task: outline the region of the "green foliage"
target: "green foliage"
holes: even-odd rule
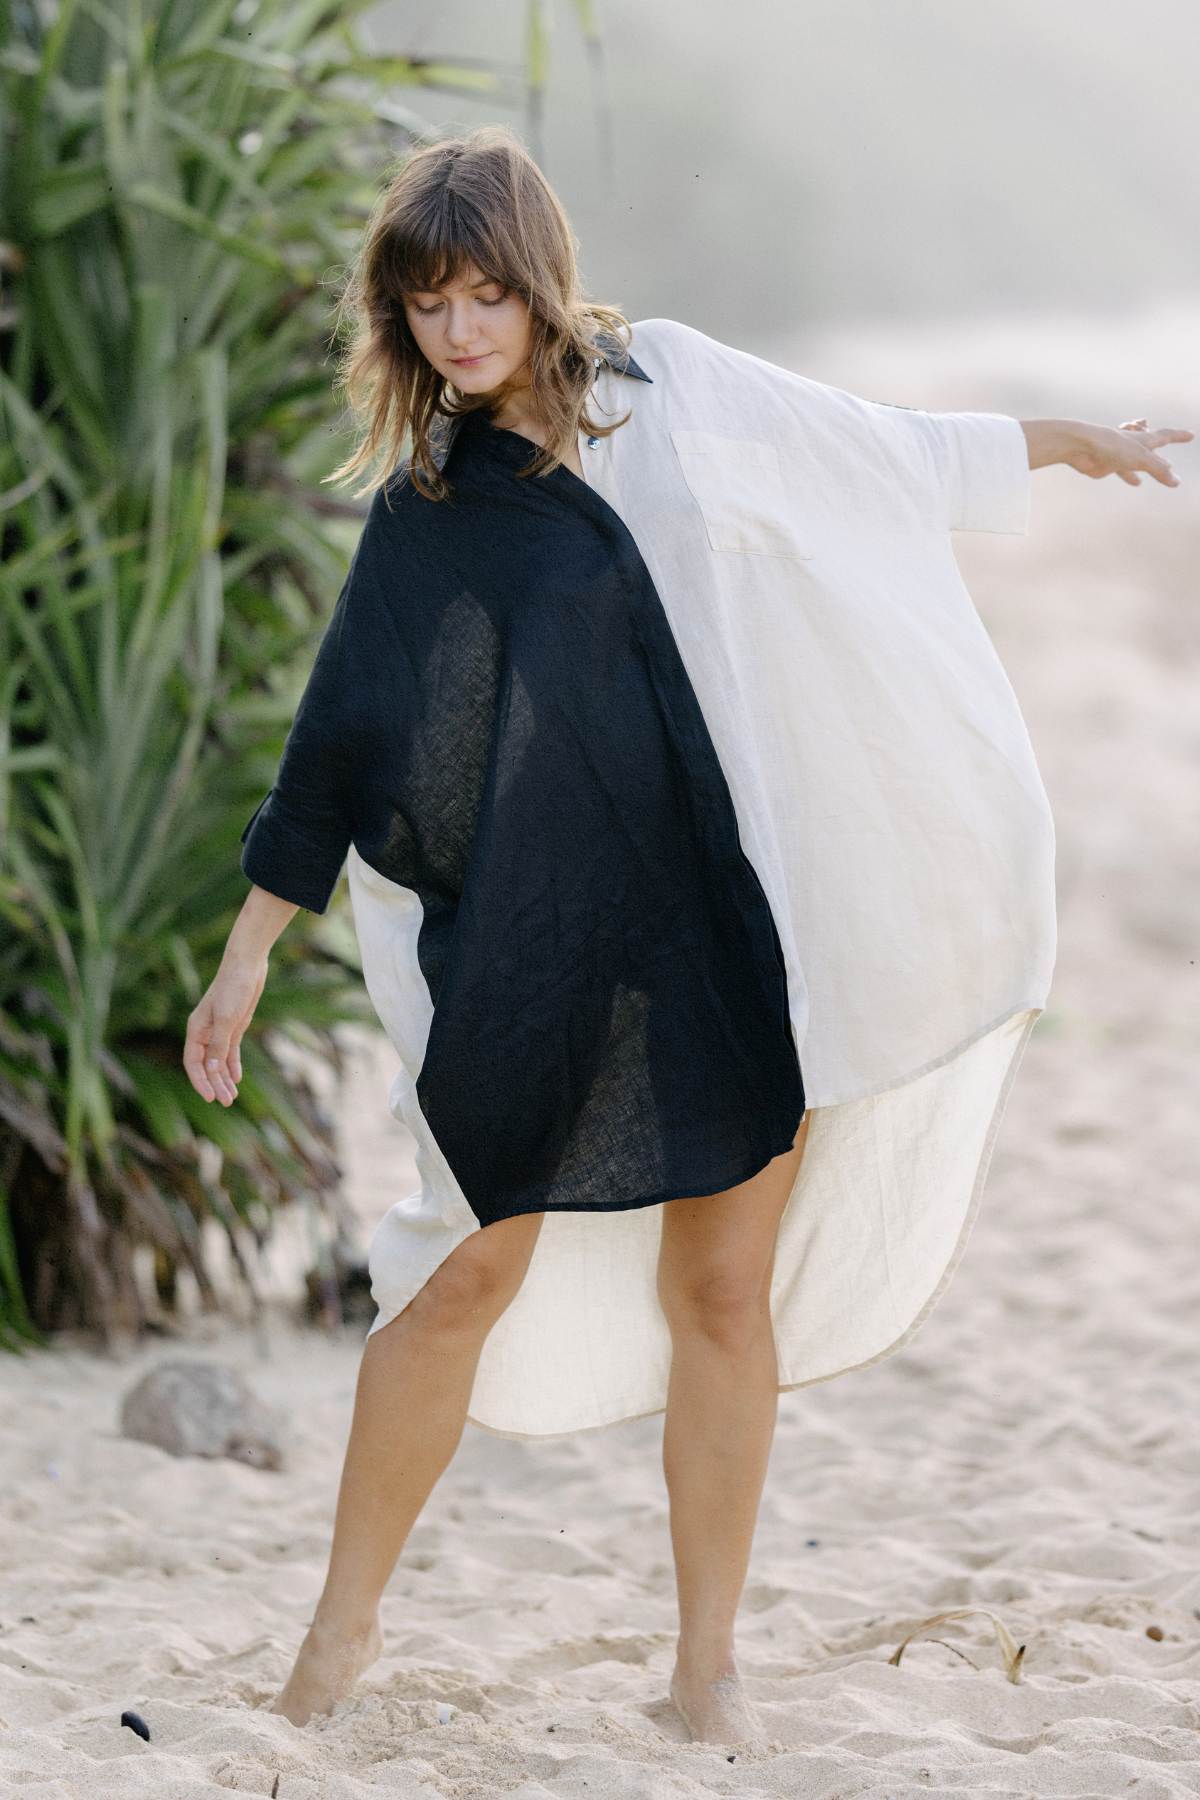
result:
[[[143,7],[134,0],[25,1],[0,28],[0,420],[0,840],[0,1342],[14,1348],[61,1324],[137,1328],[145,1312],[132,1271],[135,1245],[154,1245],[160,1294],[188,1266],[211,1303],[200,1224],[219,1220],[238,1255],[239,1221],[262,1242],[275,1206],[300,1192],[326,1202],[337,1186],[329,1122],[286,1051],[289,1041],[340,1065],[336,1026],[371,1016],[339,899],[324,920],[301,911],[273,952],[270,978],[243,1048],[244,1081],[233,1109],[202,1101],[181,1069],[187,1016],[212,977],[247,886],[238,866],[240,830],[271,782],[305,669],[343,575],[361,512],[317,484],[331,464],[328,276],[349,256],[386,168],[425,125],[393,98],[405,85],[486,91],[486,71],[368,56],[353,33],[366,0],[218,0]]]

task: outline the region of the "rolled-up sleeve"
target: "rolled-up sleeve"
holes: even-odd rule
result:
[[[354,831],[357,752],[355,670],[369,665],[375,614],[371,598],[379,589],[383,500],[377,491],[333,612],[322,637],[310,674],[288,732],[274,783],[242,830],[240,867],[251,882],[269,892],[319,914],[326,911],[344,865]]]
[[[962,530],[1023,534],[1029,530],[1031,499],[1031,474],[1026,437],[1019,420],[1007,414],[983,411],[929,411],[882,402],[869,402],[873,407],[885,407],[921,439],[917,448],[932,476],[932,496],[939,526],[949,531]]]
[[[1026,437],[1019,420],[1006,414],[987,412],[943,412],[929,415],[943,435],[948,529],[1020,534],[1029,531],[1031,476]]]
[[[317,913],[325,913],[346,858],[352,834],[351,799],[345,750],[338,740],[339,703],[337,634],[332,621],[322,640],[314,665],[286,739],[275,781],[242,832],[241,869],[253,884]]]

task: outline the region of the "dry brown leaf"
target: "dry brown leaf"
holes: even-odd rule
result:
[[[992,1621],[1004,1658],[1007,1677],[1012,1683],[1020,1683],[1025,1647],[1017,1644],[999,1616],[984,1607],[969,1607],[949,1610],[932,1616],[912,1629],[889,1659],[891,1665],[899,1665],[904,1649],[923,1632],[936,1628],[946,1622],[982,1614]]]

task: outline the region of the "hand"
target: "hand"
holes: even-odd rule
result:
[[[208,1102],[218,1097],[226,1107],[233,1103],[241,1076],[240,1043],[263,990],[268,966],[266,955],[246,961],[223,961],[207,991],[189,1017],[182,1064],[194,1088]]]
[[[1191,442],[1195,435],[1193,431],[1183,428],[1149,428],[1145,417],[1116,426],[1082,425],[1075,442],[1062,459],[1077,471],[1094,479],[1115,473],[1129,485],[1141,485],[1141,476],[1134,471],[1146,471],[1168,488],[1180,485],[1168,461],[1156,453],[1163,444]]]

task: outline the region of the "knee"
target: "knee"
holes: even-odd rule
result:
[[[532,1251],[537,1229],[532,1219],[519,1222],[525,1228],[519,1232],[503,1231],[500,1225],[484,1227],[458,1245],[428,1279],[413,1304],[427,1327],[450,1331],[467,1330],[494,1323],[518,1291]],[[506,1221],[505,1225],[516,1225],[518,1221]]]
[[[695,1268],[684,1274],[659,1277],[659,1297],[673,1337],[688,1333],[701,1336],[720,1348],[737,1351],[752,1341],[770,1321],[769,1276],[757,1269],[746,1271],[721,1266]]]

